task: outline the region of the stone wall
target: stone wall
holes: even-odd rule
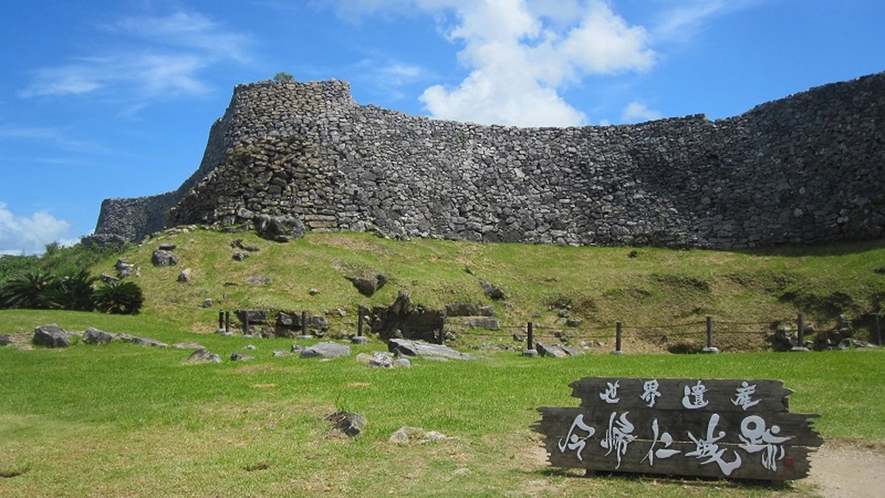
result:
[[[622,126],[554,128],[484,126],[424,118],[355,103],[345,81],[238,85],[226,114],[213,126],[201,167],[178,191],[149,199],[105,201],[96,233],[113,233],[138,240],[165,224],[201,223],[224,227],[248,222],[259,214],[297,217],[314,230],[378,230],[392,236],[585,245],[651,245],[724,249],[881,238],[885,222],[885,79],[885,73],[828,85],[759,106],[740,116],[711,122],[701,115]],[[151,202],[163,205],[169,218],[157,214]]]

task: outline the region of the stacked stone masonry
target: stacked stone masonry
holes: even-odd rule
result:
[[[578,245],[647,245],[727,249],[788,244],[801,245],[882,237],[885,219],[885,72],[850,81],[823,86],[757,107],[740,116],[712,122],[701,115],[659,120],[635,125],[538,128],[487,126],[431,119],[355,103],[345,81],[262,83],[237,86],[226,114],[211,128],[205,155],[197,172],[177,191],[150,198],[105,200],[96,232],[137,240],[166,226],[197,223],[223,227],[249,223],[256,215],[295,216],[313,230],[380,231],[392,236]]]

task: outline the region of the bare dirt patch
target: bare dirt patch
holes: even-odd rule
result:
[[[816,452],[811,455],[812,468],[807,482],[817,487],[820,495],[826,498],[878,498],[885,494],[885,479],[881,470],[885,468],[885,447],[865,446],[845,441],[828,441]]]

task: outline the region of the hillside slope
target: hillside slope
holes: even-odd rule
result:
[[[192,227],[163,232],[121,255],[140,268],[140,276],[133,277],[146,293],[144,315],[170,321],[194,333],[212,333],[218,325],[218,310],[258,309],[327,315],[332,336],[355,334],[357,306],[391,305],[400,291],[410,294],[412,304],[438,310],[453,302],[494,306],[501,328],[493,331],[466,327],[458,320],[447,320],[447,328],[462,346],[496,345],[515,349],[512,334],[525,334],[526,323],[532,321],[536,337],[596,350],[611,348],[616,322],[623,322],[625,342],[635,351],[698,345],[705,340],[705,316],[713,317],[717,346],[727,350],[769,348],[767,340],[778,324],[793,326],[798,313],[806,314],[806,322],[821,330],[832,327],[839,314],[847,315],[862,339],[872,338],[873,313],[881,313],[885,296],[885,241],[764,252],[684,251],[650,248],[605,248],[512,244],[496,244],[430,240],[393,241],[361,233],[309,233],[302,240],[281,244],[260,239],[249,233],[224,233]],[[385,272],[389,282],[371,297],[362,296],[346,277],[372,275]],[[162,244],[175,244],[178,266],[154,267],[150,255]],[[481,278],[505,290],[507,298],[493,301],[482,292]],[[117,256],[109,257],[93,271],[112,275]],[[188,284],[177,281],[185,269],[191,270]],[[246,283],[249,277],[267,277],[259,284]],[[237,252],[250,254],[240,262],[233,257]]]

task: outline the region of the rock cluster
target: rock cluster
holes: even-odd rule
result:
[[[238,85],[225,115],[212,127],[201,166],[177,191],[152,198],[107,200],[103,204],[95,239],[139,239],[168,225],[195,223],[226,227],[246,225],[275,240],[288,239],[306,229],[370,231],[387,236],[592,245],[650,245],[725,249],[877,238],[885,234],[885,72],[846,82],[827,85],[759,106],[739,116],[713,122],[700,115],[630,125],[559,128],[523,128],[480,125],[434,120],[354,103],[345,81]]]

